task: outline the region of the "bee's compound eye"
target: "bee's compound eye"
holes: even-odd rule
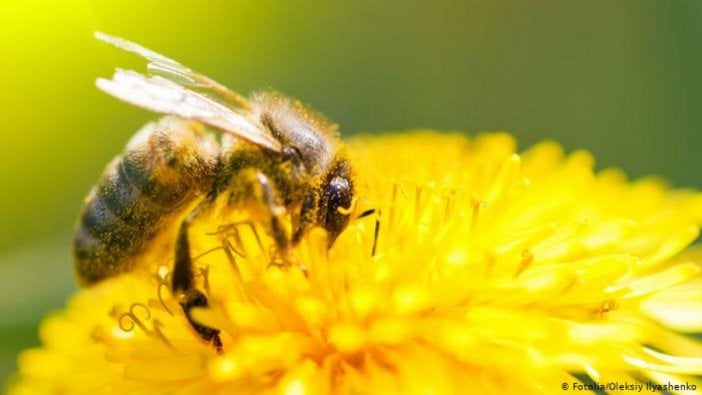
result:
[[[325,209],[324,227],[328,233],[330,247],[343,230],[344,230],[348,223],[350,217],[348,213],[342,213],[343,209],[348,209],[351,204],[353,196],[353,188],[348,178],[337,176],[332,178],[326,186],[323,193],[323,200],[322,204]]]

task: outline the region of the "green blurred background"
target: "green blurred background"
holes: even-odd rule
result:
[[[271,86],[307,101],[339,123],[347,136],[360,131],[382,131],[414,128],[457,129],[472,133],[483,130],[513,131],[523,148],[543,138],[557,138],[567,149],[584,148],[594,152],[600,167],[617,165],[634,177],[659,173],[676,186],[702,187],[702,134],[702,1],[694,0],[557,1],[553,0],[433,1],[179,1],[1,0],[0,7],[0,109],[3,139],[0,166],[0,368],[0,381],[13,369],[17,350],[36,344],[36,325],[42,315],[61,306],[73,288],[68,241],[83,198],[108,161],[119,152],[131,134],[154,115],[119,102],[97,91],[93,79],[111,74],[114,65],[138,67],[141,62],[91,38],[93,30],[101,30],[143,43],[243,92]]]

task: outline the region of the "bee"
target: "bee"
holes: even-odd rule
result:
[[[190,316],[190,309],[208,305],[206,296],[196,288],[192,258],[189,245],[188,228],[200,213],[211,207],[218,198],[225,196],[228,207],[246,209],[269,233],[283,262],[289,262],[292,247],[314,226],[327,230],[329,248],[349,223],[349,210],[354,199],[353,174],[335,125],[300,102],[274,91],[258,92],[247,98],[171,59],[128,40],[96,32],[96,38],[144,58],[148,63],[146,73],[117,68],[111,79],[100,78],[95,82],[99,89],[130,104],[165,115],[161,120],[146,125],[129,141],[124,152],[110,163],[85,200],[73,241],[74,265],[79,284],[88,286],[137,267],[139,259],[159,237],[165,236],[174,253],[171,287],[192,326],[204,340],[210,342],[219,350],[222,346],[218,331],[198,324]],[[290,220],[291,228],[284,226]]]

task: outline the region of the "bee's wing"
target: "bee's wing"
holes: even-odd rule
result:
[[[96,32],[95,37],[127,51],[136,53],[149,61],[147,68],[154,76],[147,76],[135,71],[117,69],[111,80],[99,78],[96,83],[101,90],[124,101],[149,110],[195,120],[217,128],[223,131],[275,151],[279,151],[281,147],[279,142],[266,132],[263,126],[223,104],[203,94],[191,90],[186,86],[204,87],[212,90],[232,103],[247,109],[250,105],[246,99],[206,76],[199,74],[171,59],[130,41]]]

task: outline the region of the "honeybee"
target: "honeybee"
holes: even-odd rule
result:
[[[192,326],[202,338],[221,349],[218,330],[199,325],[190,318],[190,310],[196,306],[207,306],[207,298],[196,286],[187,230],[199,213],[211,207],[216,199],[228,193],[227,205],[255,212],[259,222],[270,234],[283,261],[288,260],[293,247],[311,227],[319,226],[327,230],[329,247],[349,223],[349,209],[355,196],[352,171],[334,124],[298,101],[272,91],[258,92],[247,98],[171,59],[130,41],[96,32],[96,38],[126,51],[136,53],[148,61],[146,74],[117,68],[111,79],[97,79],[96,84],[99,89],[117,98],[142,108],[167,115],[160,120],[147,125],[131,139],[123,153],[109,164],[97,184],[86,198],[74,237],[74,265],[80,285],[89,286],[109,277],[131,270],[152,241],[168,228],[179,227],[171,242],[175,252],[171,286]],[[286,220],[293,224],[291,232],[284,224]]]

